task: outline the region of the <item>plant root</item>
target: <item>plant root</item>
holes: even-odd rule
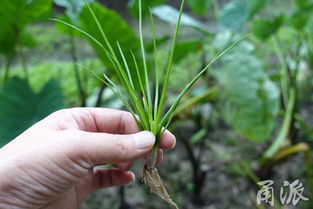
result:
[[[170,197],[166,189],[163,184],[161,177],[159,176],[157,168],[149,168],[145,167],[143,173],[143,179],[144,183],[148,185],[150,188],[150,192],[155,194],[157,195],[164,200],[174,208],[177,209],[179,209],[177,205]]]

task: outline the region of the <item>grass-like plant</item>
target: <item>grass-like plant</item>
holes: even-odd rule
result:
[[[152,28],[154,52],[154,74],[151,69],[149,71],[145,51],[142,29],[142,9],[141,0],[139,2],[139,32],[140,40],[142,65],[139,65],[139,62],[133,52],[131,52],[132,60],[127,60],[122,48],[119,43],[110,43],[89,3],[85,0],[85,2],[101,34],[106,47],[98,40],[83,30],[75,26],[61,20],[53,19],[79,31],[88,37],[101,47],[110,61],[114,69],[118,79],[119,84],[114,83],[108,76],[104,74],[104,79],[98,77],[116,94],[133,116],[140,130],[147,130],[153,133],[156,137],[156,141],[146,161],[144,169],[144,182],[148,184],[152,192],[158,195],[174,207],[179,208],[171,199],[168,194],[156,169],[156,159],[161,137],[171,121],[180,102],[185,94],[202,75],[207,72],[211,65],[230,49],[240,41],[241,39],[213,58],[211,62],[192,79],[182,90],[168,110],[165,113],[165,103],[168,87],[173,66],[173,61],[184,5],[184,0],[182,2],[180,7],[179,14],[173,38],[169,57],[165,73],[165,75],[159,75],[157,61],[157,44],[152,12],[150,11],[150,16]],[[119,54],[113,50],[113,44],[116,44]],[[134,83],[136,79],[139,83],[139,90]],[[134,69],[130,69],[130,62],[134,63]],[[136,78],[131,74],[131,70],[135,71]],[[128,99],[123,95],[128,94]],[[122,57],[122,62],[118,57]],[[152,74],[155,78],[150,78]],[[138,69],[142,66],[143,69]],[[123,90],[120,90],[120,85]]]

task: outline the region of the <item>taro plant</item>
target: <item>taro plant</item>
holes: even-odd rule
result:
[[[1,125],[0,130],[0,148],[9,142],[35,123],[47,116],[53,112],[58,110],[64,108],[64,98],[58,80],[51,80],[44,85],[40,92],[36,92],[32,89],[27,80],[15,77],[7,82],[0,90],[0,120],[6,122]]]
[[[181,100],[186,93],[201,76],[206,73],[212,64],[222,56],[231,48],[241,40],[239,40],[233,44],[221,53],[215,56],[210,63],[203,68],[182,90],[168,110],[166,112],[165,102],[171,74],[173,67],[174,57],[177,39],[180,27],[184,5],[184,0],[182,0],[177,21],[167,65],[164,74],[160,74],[158,65],[156,61],[157,51],[156,35],[152,13],[150,10],[150,16],[152,28],[154,55],[154,65],[150,66],[148,65],[143,38],[142,27],[142,4],[139,0],[139,36],[141,52],[141,57],[136,57],[134,53],[130,49],[131,59],[125,56],[125,50],[121,44],[117,41],[116,43],[112,42],[104,31],[90,4],[85,0],[85,2],[92,18],[101,35],[100,39],[95,38],[93,35],[69,23],[55,19],[54,20],[62,23],[81,32],[92,40],[96,44],[100,47],[113,67],[118,79],[117,84],[104,73],[104,79],[99,78],[116,94],[133,116],[140,130],[147,130],[153,133],[156,137],[156,141],[146,161],[143,174],[144,182],[149,185],[151,192],[158,195],[175,208],[179,208],[172,200],[166,190],[158,173],[156,166],[157,153],[159,146],[161,137],[166,129],[169,125]],[[137,60],[142,59],[142,64]],[[129,67],[134,65],[134,70]],[[128,99],[123,95],[128,94]],[[117,48],[119,51],[113,50]],[[122,89],[118,88],[122,85]]]
[[[260,164],[256,174],[262,179],[269,179],[273,173],[273,168],[278,164],[287,160],[290,156],[302,152],[306,154],[304,159],[305,169],[312,192],[313,190],[311,163],[311,151],[312,131],[309,125],[304,120],[305,116],[301,113],[305,104],[310,96],[312,87],[311,81],[312,77],[311,69],[313,65],[312,59],[313,55],[312,46],[313,35],[312,30],[312,17],[313,5],[312,1],[302,0],[294,1],[288,5],[289,11],[284,8],[276,8],[275,1],[268,0],[264,1],[255,0],[253,1],[244,1],[234,0],[226,4],[222,12],[219,25],[222,30],[242,31],[245,27],[249,29],[254,38],[255,45],[257,45],[258,51],[265,59],[270,60],[272,66],[275,70],[268,71],[273,79],[279,84],[279,92],[282,120],[281,124],[277,127],[276,135],[270,145],[264,152],[260,160]],[[255,127],[251,133],[256,135],[260,127],[249,123]],[[267,132],[261,131],[265,139],[270,139],[270,135],[263,134]],[[231,78],[234,82],[239,79],[233,79],[235,74],[232,71]],[[267,12],[275,7],[275,12]],[[243,127],[237,120],[236,122],[239,126]]]
[[[276,57],[277,61],[274,66],[278,69],[276,75],[280,84],[282,111],[283,112],[282,121],[276,136],[273,141],[263,154],[261,164],[259,171],[259,176],[266,178],[272,174],[273,169],[277,164],[285,161],[291,156],[301,152],[305,154],[303,162],[307,178],[307,181],[310,186],[311,193],[313,192],[313,188],[311,162],[311,155],[312,147],[310,143],[312,140],[312,131],[310,127],[306,122],[305,117],[302,112],[305,110],[305,106],[311,93],[312,85],[311,83],[312,75],[311,69],[313,64],[312,59],[313,55],[312,46],[313,35],[310,31],[312,27],[312,18],[313,4],[311,1],[299,0],[294,2],[289,12],[282,12],[278,15],[270,16],[266,16],[266,18],[259,17],[252,22],[251,29],[252,33],[263,43],[268,43],[273,46],[272,50],[265,45],[264,52],[270,56]],[[301,38],[295,39],[296,35]]]
[[[35,38],[25,30],[26,26],[31,23],[37,20],[41,17],[49,12],[51,8],[51,0],[35,0],[31,1],[23,0],[1,0],[0,15],[0,55],[3,55],[5,59],[5,70],[3,78],[3,84],[10,78],[10,70],[15,58],[18,57],[20,60],[24,70],[26,79],[28,75],[27,70],[27,60],[24,53],[25,48],[34,47],[36,43]]]

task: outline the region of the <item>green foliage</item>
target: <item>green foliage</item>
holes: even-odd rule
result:
[[[245,22],[247,21],[248,15],[247,9],[247,5],[246,1],[236,0],[234,0],[225,5],[225,6],[221,12],[219,26],[222,31],[224,30],[241,31],[243,27]]]
[[[250,20],[260,11],[265,7],[268,1],[269,0],[233,0],[226,4],[222,10],[220,15],[219,26],[220,30],[222,31],[227,30],[236,31],[238,32],[242,30],[246,23]]]
[[[188,0],[187,2],[190,7],[192,10],[194,12],[200,15],[202,15],[208,12],[209,10],[212,6],[212,0]]]
[[[0,15],[0,53],[12,56],[15,52],[17,46],[29,46],[30,41],[33,46],[34,38],[24,32],[24,29],[27,24],[32,22],[36,20],[45,14],[50,11],[51,5],[51,0],[35,0],[31,1],[23,0],[1,0]]]
[[[254,55],[253,46],[248,42],[243,42],[232,50],[225,56],[222,59],[222,67],[214,72],[220,87],[220,93],[221,109],[225,119],[233,128],[237,133],[249,139],[259,142],[268,139],[275,125],[275,117],[278,113],[279,107],[279,91],[275,84],[270,80],[266,74],[262,61]]]
[[[189,41],[181,42],[177,43],[175,51],[174,59],[174,63],[177,63],[184,59],[187,55],[191,53],[195,53],[200,50],[202,49],[202,41],[200,40],[197,40],[193,41]]]
[[[123,48],[127,49],[124,51],[126,58],[132,58],[131,51],[135,52],[140,47],[139,41],[131,27],[123,20],[119,14],[114,11],[107,8],[98,3],[94,2],[91,6],[95,14],[99,20],[99,23],[104,32],[107,36],[108,40],[112,43],[112,48],[115,53],[119,56],[119,51],[117,41]],[[85,5],[80,13],[79,18],[80,19],[79,24],[74,22],[68,17],[64,16],[56,20],[58,29],[67,34],[74,35],[82,35],[81,31],[75,30],[78,28],[80,28],[85,32],[92,35],[97,40],[108,50],[108,46],[103,39],[101,33],[98,29],[98,25],[93,21],[93,18],[90,14],[88,9]],[[107,67],[112,68],[112,63],[98,43],[95,43],[89,36],[85,36],[99,57]],[[120,56],[117,58],[122,62],[122,57]]]
[[[306,28],[306,32],[311,40],[313,40],[313,18],[309,18],[311,19],[309,20],[307,25]]]
[[[291,16],[289,20],[289,24],[293,26],[295,28],[299,30],[302,30],[305,26],[307,23],[309,19],[309,15],[306,13],[302,11],[298,11],[296,12]]]
[[[14,24],[17,28],[22,29],[25,25],[34,21],[41,16],[50,11],[51,5],[51,0],[34,0],[30,1],[24,0],[2,0],[1,3],[0,11],[1,17],[0,22],[2,27]]]
[[[271,0],[248,0],[248,19],[251,19],[266,6],[268,2],[273,1]]]
[[[295,3],[297,7],[302,8],[307,8],[312,6],[313,4],[313,2],[310,0],[295,0]]]
[[[273,34],[279,29],[283,22],[284,18],[284,16],[278,16],[272,20],[262,19],[258,19],[254,20],[251,26],[251,30],[254,35],[259,38],[264,40],[271,36]]]
[[[142,16],[144,17],[149,15],[149,8],[153,8],[154,7],[165,3],[165,0],[143,0],[141,1],[142,5]],[[135,17],[139,17],[139,0],[129,0],[128,4],[128,8],[129,8],[131,14]]]
[[[63,24],[59,22],[56,22],[56,28],[61,32],[67,35],[76,37],[80,37],[81,35],[82,34],[78,31],[74,30],[73,29],[68,27],[68,26]],[[65,22],[72,24],[76,23],[76,25],[80,25],[80,21],[78,20],[77,22],[77,20],[73,22],[71,18],[67,15],[62,15],[64,16],[59,16],[58,19]]]
[[[191,137],[190,142],[191,145],[195,145],[196,144],[200,141],[207,135],[208,131],[206,128],[203,128],[201,129],[197,132]]]
[[[298,30],[303,30],[311,18],[312,17],[313,7],[313,2],[310,0],[296,0],[295,3],[296,8],[294,10],[292,14],[289,19],[289,24]]]
[[[167,42],[170,38],[169,36],[165,36],[161,38],[155,40],[155,42],[158,47],[163,44],[166,44]],[[146,52],[151,53],[153,53],[154,49],[154,41],[149,42],[151,43],[147,43],[146,42],[145,47]]]
[[[0,120],[3,121],[2,125],[0,127],[0,146],[4,145],[14,138],[20,134],[25,130],[32,125],[45,117],[51,113],[59,109],[63,108],[63,95],[60,89],[59,84],[57,80],[52,80],[47,83],[42,89],[39,93],[35,93],[30,87],[27,81],[19,78],[14,78],[9,80],[0,91]]]
[[[66,107],[80,106],[80,104],[77,98],[77,89],[74,74],[72,61],[58,61],[54,60],[44,61],[39,63],[31,66],[28,72],[29,76],[29,84],[34,91],[37,92],[41,90],[45,84],[49,82],[51,79],[58,80],[60,84],[60,88],[64,95],[64,102]],[[96,94],[98,93],[97,89],[102,85],[102,82],[97,79],[93,77],[89,77],[89,73],[85,71],[81,70],[81,75],[88,78],[87,80],[83,79],[82,81],[87,95],[91,95],[87,102],[87,106],[95,106]],[[103,65],[100,60],[96,59],[86,59],[82,62],[87,66],[93,69],[93,71],[99,74],[105,72]],[[12,68],[12,77],[18,77],[22,78],[24,73],[21,65],[17,65]],[[107,100],[110,95],[103,97]]]
[[[54,3],[59,6],[62,7],[66,8],[66,15],[71,21],[72,22],[76,24],[79,24],[79,16],[82,10],[85,5],[84,0],[54,0]],[[88,0],[89,3],[91,3],[95,0]]]
[[[223,55],[238,42],[236,42],[220,54],[219,54],[194,77],[183,89],[177,97],[169,109],[164,114],[164,105],[174,61],[174,56],[177,42],[177,38],[181,23],[184,3],[183,0],[176,23],[175,33],[173,39],[165,75],[159,78],[159,73],[154,73],[156,82],[154,86],[150,86],[150,79],[148,73],[148,67],[146,59],[145,47],[143,40],[142,27],[141,4],[139,4],[139,28],[141,55],[143,60],[143,66],[142,68],[144,75],[142,79],[136,59],[133,53],[133,60],[128,60],[127,60],[119,43],[116,44],[123,61],[119,60],[115,51],[112,45],[112,40],[110,40],[100,22],[104,21],[102,16],[98,17],[96,12],[97,7],[92,7],[88,4],[89,15],[92,21],[88,21],[89,25],[94,22],[98,31],[96,32],[90,33],[67,23],[63,22],[73,28],[77,29],[91,39],[98,46],[111,62],[117,75],[120,84],[128,97],[126,98],[123,93],[113,81],[105,74],[103,82],[112,89],[112,90],[120,99],[133,116],[140,130],[148,130],[155,134],[156,138],[156,143],[151,153],[147,164],[148,168],[152,168],[155,166],[156,154],[162,134],[169,124],[182,98],[198,79],[210,68],[213,63]],[[158,70],[156,59],[157,52],[154,26],[152,14],[151,13],[151,18],[154,44],[154,56],[155,66],[154,70]],[[133,61],[135,64],[136,76],[131,75],[128,63],[129,61]],[[139,90],[136,89],[133,80],[137,77],[139,83]],[[94,33],[101,36],[99,38],[92,33]],[[104,40],[103,44],[98,40]],[[155,93],[151,94],[153,90]]]
[[[66,9],[65,14],[64,16],[60,16],[57,18],[68,23],[75,24],[76,26],[80,26],[80,15],[85,5],[84,0],[54,0],[54,3],[57,5]],[[74,30],[63,24],[57,22],[56,25],[57,28],[62,32],[68,35],[73,36],[79,36],[82,34],[75,30]],[[88,0],[88,2],[92,3],[95,0]]]
[[[128,59],[131,60],[131,55],[130,50],[135,51],[140,47],[139,41],[132,29],[117,13],[104,7],[97,3],[92,3],[91,7],[98,19],[102,29],[106,35],[110,43],[112,43],[112,48],[115,54],[120,55],[119,50],[117,44],[117,42],[123,47],[126,58],[130,58]],[[81,28],[85,31],[90,34],[96,39],[108,50],[108,46],[103,39],[102,35],[89,12],[87,7],[85,7],[82,12],[80,17],[81,23]],[[106,66],[112,67],[112,63],[108,58],[106,54],[100,46],[90,39],[88,39],[96,52]],[[118,60],[122,61],[121,55]]]
[[[171,6],[167,5],[162,5],[160,6],[154,7],[152,10],[153,14],[159,18],[164,21],[172,24],[176,24],[177,23],[177,19],[179,15],[179,11],[175,8]],[[183,26],[187,26],[200,30],[200,31],[205,33],[208,34],[206,27],[200,22],[188,15],[183,13],[181,20],[181,25]]]

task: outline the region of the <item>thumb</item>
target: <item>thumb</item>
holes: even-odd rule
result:
[[[93,166],[102,164],[113,163],[128,162],[139,158],[144,156],[150,151],[153,146],[155,142],[155,136],[151,132],[145,131],[133,134],[127,135],[122,135],[102,133],[94,133],[81,131],[77,131],[80,132],[74,141],[75,146],[72,146],[70,153],[73,153],[76,159],[81,159],[89,163]]]

